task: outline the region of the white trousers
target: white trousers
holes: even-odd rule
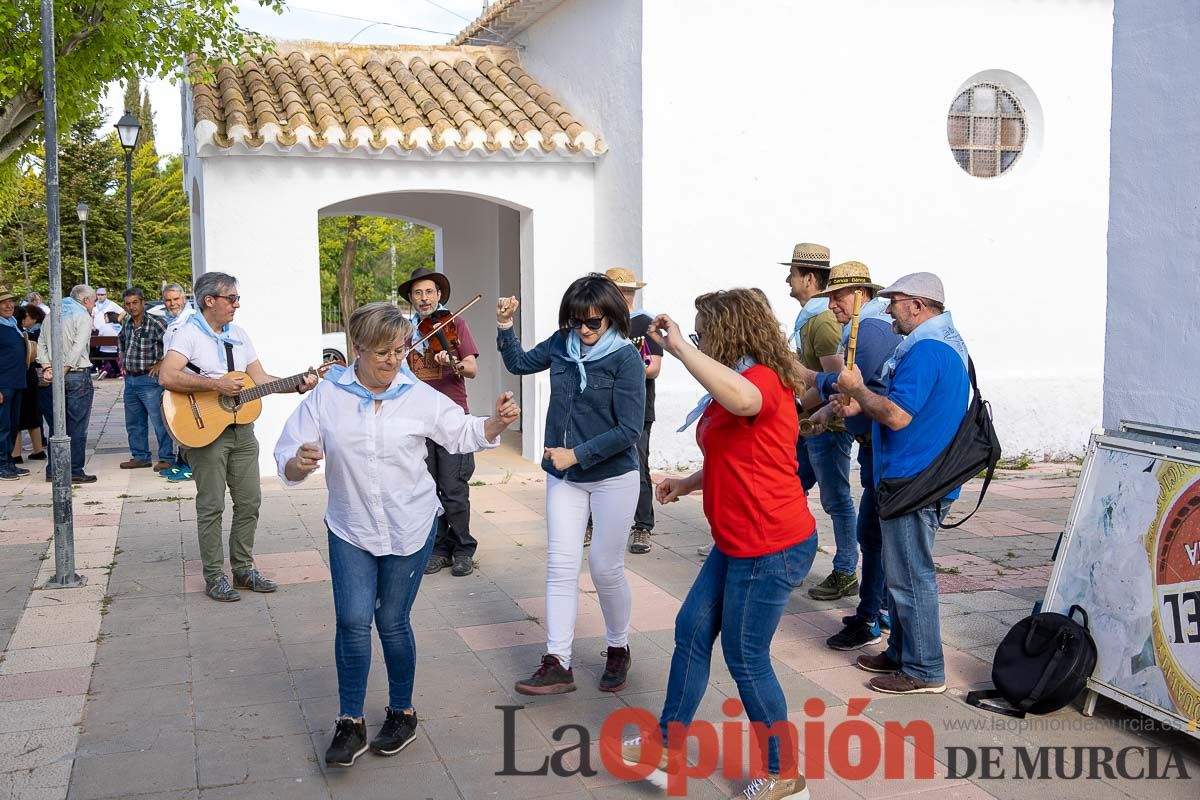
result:
[[[640,473],[636,470],[596,482],[576,483],[548,476],[546,502],[548,533],[546,600],[547,652],[558,657],[564,668],[569,668],[579,600],[579,575],[582,565],[583,543],[589,512],[593,522],[593,535],[589,556],[590,573],[598,594],[606,629],[606,645],[614,647],[627,647],[632,607],[631,594],[624,570],[624,556],[640,490]]]

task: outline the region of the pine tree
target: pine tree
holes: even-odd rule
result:
[[[157,158],[157,152],[155,144],[155,133],[154,116],[148,90],[143,90],[143,97],[138,116],[141,129],[138,145],[140,149],[143,145]]]

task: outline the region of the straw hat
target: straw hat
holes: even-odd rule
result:
[[[831,269],[826,289],[815,296],[820,297],[828,297],[838,290],[849,288],[869,288],[878,293],[883,287],[873,283],[867,266],[861,262],[855,261],[848,261],[835,266]]]
[[[413,271],[409,279],[397,287],[398,296],[410,301],[411,291],[415,283],[422,280],[432,281],[440,290],[442,303],[448,302],[451,292],[450,283],[444,274],[422,267]]]
[[[830,269],[830,252],[828,248],[820,244],[806,243],[799,243],[794,246],[791,260],[787,262],[778,262],[782,265],[802,267],[812,269]]]
[[[0,285],[0,302],[11,299],[15,299],[15,297],[12,293],[7,286]]]
[[[604,274],[620,288],[636,289],[640,289],[647,285],[645,282],[639,281],[631,270],[623,267],[615,267],[607,270]]]

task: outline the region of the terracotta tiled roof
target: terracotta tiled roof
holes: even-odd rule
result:
[[[507,44],[542,16],[561,4],[564,0],[494,0],[484,12],[450,41],[451,45],[476,44]]]
[[[228,151],[234,148],[345,152],[400,156],[557,155],[568,158],[592,158],[604,151],[603,143],[522,68],[515,50],[490,47],[361,46],[309,41],[276,43],[276,52],[220,65],[211,82],[191,85],[197,152]]]

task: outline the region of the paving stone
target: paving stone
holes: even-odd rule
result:
[[[294,699],[290,676],[284,671],[274,673],[249,675],[200,681],[195,679],[192,685],[192,695],[197,708],[212,709],[232,708],[257,704],[286,701]]]
[[[298,701],[279,702],[219,709],[207,709],[199,705],[195,710],[195,726],[198,737],[205,740],[229,737],[252,739],[307,733],[308,727]]]
[[[306,733],[258,740],[227,739],[220,741],[198,741],[194,768],[201,788],[217,787],[287,778],[319,779],[320,771],[310,738]]]
[[[78,753],[86,756],[148,751],[182,753],[190,760],[194,755],[195,741],[192,714],[179,714],[174,716],[156,717],[145,717],[139,716],[112,722],[100,722],[93,718],[87,719],[79,736]]]
[[[150,792],[195,789],[196,785],[196,769],[189,758],[181,758],[175,753],[142,752],[131,752],[79,757],[75,762],[74,773],[68,800],[95,800],[99,798],[129,797],[131,787]]]
[[[108,692],[92,696],[89,700],[87,708],[87,719],[89,723],[96,724],[119,722],[136,718],[165,717],[188,713],[191,706],[191,695],[188,683]]]
[[[288,778],[202,789],[199,794],[200,800],[329,800],[331,794],[323,779],[319,778]],[[392,798],[396,797],[396,786],[406,784],[401,780],[391,786]]]
[[[0,702],[0,733],[12,733],[59,728],[78,724],[82,716],[85,698],[82,694],[72,696],[4,702]]]

